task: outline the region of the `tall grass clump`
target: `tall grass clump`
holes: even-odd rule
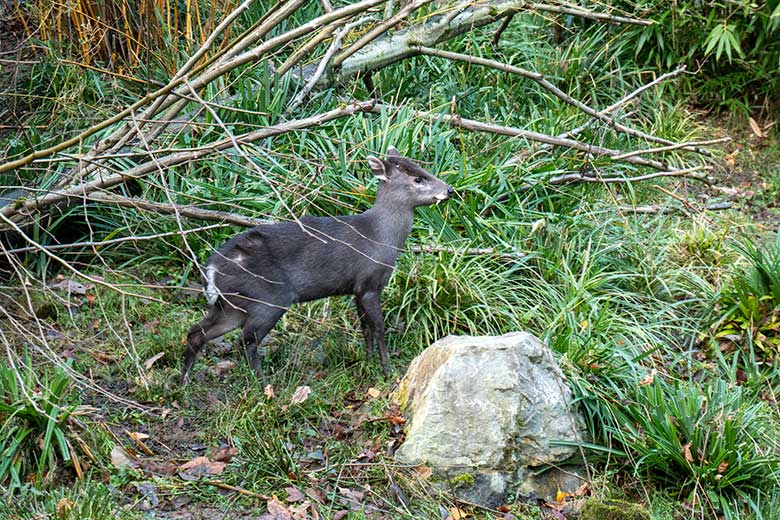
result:
[[[631,461],[636,475],[649,477],[679,496],[687,497],[693,504],[707,503],[705,509],[718,510],[731,509],[731,498],[748,499],[776,487],[780,482],[780,446],[776,441],[774,433],[778,426],[777,418],[767,403],[756,399],[749,391],[721,380],[699,384],[692,382],[670,382],[656,377],[653,383],[636,386],[623,395],[621,401],[613,405],[614,420],[607,424],[606,431],[622,448]]]
[[[56,367],[49,373],[34,366],[30,356],[26,355],[9,364],[0,367],[0,443],[2,450],[0,461],[0,485],[7,491],[13,491],[31,482],[39,485],[52,482],[66,467],[74,469],[77,476],[82,473],[78,444],[73,441],[70,431],[70,419],[76,415],[79,402],[78,394],[69,375],[60,367]]]
[[[773,243],[758,244],[752,240],[744,240],[736,244],[736,248],[742,257],[743,263],[723,289],[718,300],[717,314],[712,330],[721,350],[729,350],[736,345],[741,352],[747,352],[754,349],[758,356],[759,361],[776,361],[780,352],[780,233]]]

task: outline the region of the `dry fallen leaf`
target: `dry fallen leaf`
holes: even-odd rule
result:
[[[212,461],[229,462],[234,456],[238,454],[238,450],[233,446],[223,446],[211,453],[210,458]]]
[[[416,474],[419,479],[424,481],[428,479],[432,476],[432,471],[430,467],[426,466],[418,466],[415,471],[416,471]]]
[[[462,520],[469,517],[471,515],[462,509],[456,506],[449,509],[449,517],[453,520]]]
[[[717,472],[718,474],[722,474],[726,471],[729,466],[729,462],[724,460],[718,465]]]
[[[110,453],[110,457],[112,465],[117,468],[121,468],[131,466],[133,465],[133,461],[132,457],[128,454],[124,448],[120,446],[115,446]]]
[[[161,351],[153,356],[147,360],[146,360],[144,365],[147,370],[150,370],[155,362],[161,358],[165,355],[165,351]]]
[[[298,386],[292,396],[290,402],[292,404],[300,404],[306,401],[311,393],[311,388],[308,386]]]
[[[63,518],[68,518],[73,507],[74,503],[70,498],[64,497],[57,502],[56,509],[56,516],[58,519]]]
[[[736,165],[736,159],[739,154],[739,149],[737,149],[723,157],[723,159],[729,167],[734,168]]]
[[[583,497],[590,496],[591,492],[591,490],[588,482],[585,482],[580,486],[576,489],[573,495],[577,497]]]
[[[150,435],[140,432],[127,432],[128,436],[135,441],[142,441],[150,438]]]
[[[646,386],[652,384],[654,381],[655,375],[657,374],[657,370],[656,369],[652,369],[650,373],[639,382],[639,386]]]
[[[221,376],[236,366],[235,362],[228,360],[221,360],[211,367],[210,368],[210,372],[216,376]]]
[[[56,282],[46,285],[50,289],[58,289],[67,291],[68,293],[82,296],[87,294],[88,289],[92,288],[92,284],[83,284],[74,280],[61,279],[58,277]]]
[[[765,138],[766,136],[765,132],[762,129],[755,120],[754,118],[750,117],[749,120],[749,124],[751,128],[751,129],[756,136],[760,138]]]
[[[569,493],[559,490],[556,493],[555,497],[555,501],[561,503],[565,501],[568,496],[570,496]]]
[[[305,500],[305,496],[298,488],[292,487],[285,487],[285,492],[287,492],[287,496],[286,501],[291,502],[299,502]]]
[[[222,473],[225,469],[226,463],[221,461],[212,461],[204,456],[199,456],[179,466],[179,469],[183,472],[191,476],[217,475]]]
[[[531,230],[529,236],[530,236],[534,235],[537,231],[545,227],[546,225],[546,220],[543,218],[537,220],[533,222],[531,226]]]
[[[272,400],[275,396],[273,388],[270,384],[267,384],[264,389],[264,395],[268,398],[266,399]]]
[[[260,520],[292,520],[292,515],[285,505],[275,497],[272,497],[267,503],[268,512],[259,517]]]
[[[687,443],[682,447],[685,460],[690,463],[693,463],[694,460],[691,453],[691,443]]]
[[[381,391],[375,388],[371,387],[367,390],[368,397],[375,399],[381,396]]]
[[[333,520],[340,520],[344,518],[348,513],[350,511],[345,510],[341,510],[336,512],[335,512],[333,516]]]

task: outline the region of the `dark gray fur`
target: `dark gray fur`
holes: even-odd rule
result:
[[[206,292],[211,307],[205,318],[189,330],[181,382],[186,382],[198,352],[209,341],[240,327],[249,362],[259,376],[264,377],[258,348],[263,339],[292,304],[337,295],[354,295],[363,335],[369,356],[373,355],[374,342],[378,345],[382,366],[387,374],[389,368],[380,298],[411,229],[414,207],[442,202],[452,194],[452,188],[390,147],[384,161],[369,156],[369,164],[380,182],[374,206],[360,214],[332,217],[305,217],[297,221],[258,226],[231,239],[209,258],[204,267]]]

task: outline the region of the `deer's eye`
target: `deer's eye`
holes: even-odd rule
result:
[[[416,184],[420,184],[424,182],[423,178],[419,177],[415,177],[414,180],[414,181]]]

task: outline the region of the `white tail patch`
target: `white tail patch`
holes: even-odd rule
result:
[[[209,305],[214,305],[219,297],[220,292],[215,283],[215,276],[216,272],[213,266],[207,264],[205,272],[205,279],[206,281],[204,289],[205,294]]]

